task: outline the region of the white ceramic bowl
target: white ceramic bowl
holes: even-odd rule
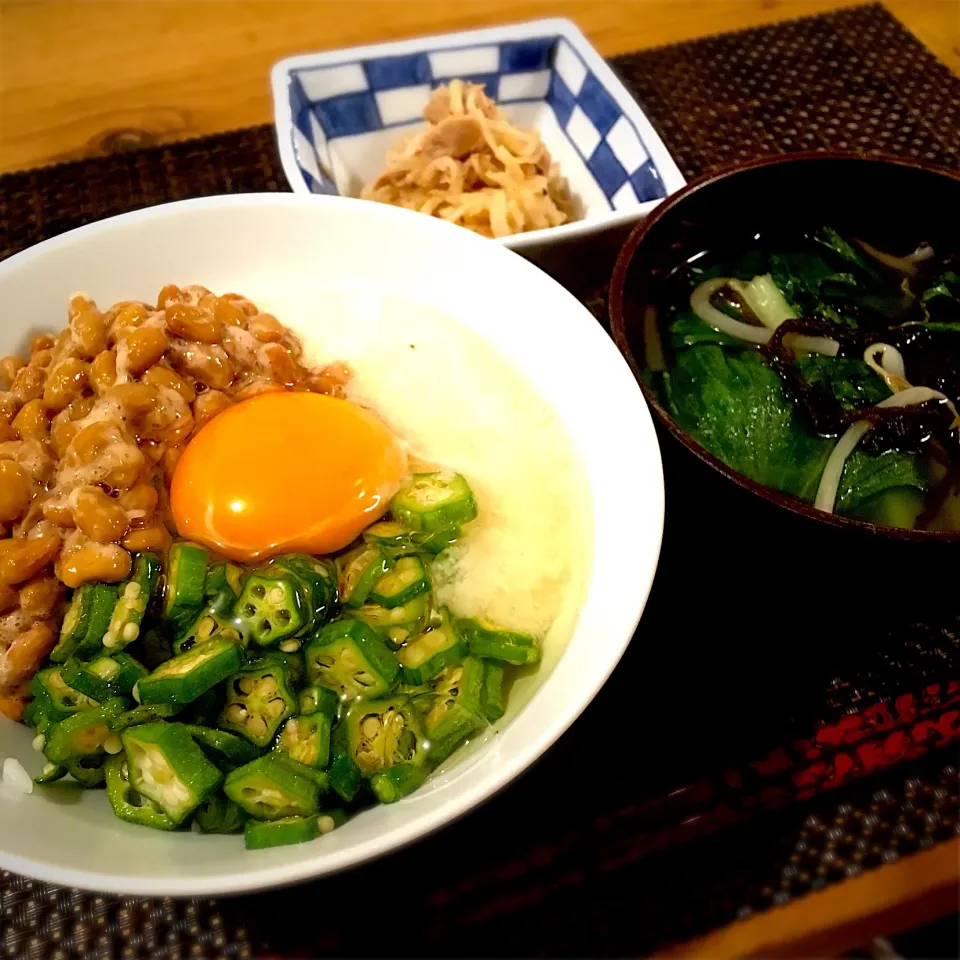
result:
[[[237,290],[266,305],[294,289],[303,304],[322,291],[358,288],[399,295],[438,310],[475,330],[520,367],[556,409],[584,463],[593,507],[592,567],[574,636],[554,667],[538,674],[539,686],[525,704],[515,703],[493,736],[414,795],[394,805],[369,809],[318,842],[263,851],[245,851],[240,838],[149,831],[114,819],[102,791],[70,792],[73,801],[47,799],[62,792],[40,789],[23,796],[0,784],[0,867],[67,886],[141,895],[210,895],[261,889],[331,873],[396,849],[466,813],[520,773],[559,737],[591,700],[618,661],[639,620],[656,567],[662,526],[663,492],[659,451],[651,420],[637,384],[615,346],[585,308],[555,282],[523,259],[462,229],[400,209],[338,197],[251,195],[184,201],[111,218],[38,245],[0,264],[1,353],[18,349],[31,331],[61,327],[69,294],[84,289],[103,305],[125,298],[152,299],[165,283],[201,283],[217,291]],[[32,731],[0,717],[0,756],[15,756],[35,775],[41,759],[31,748]],[[298,316],[281,317],[296,329]]]
[[[557,18],[296,56],[276,63],[271,75],[278,146],[285,175],[294,192],[355,195],[382,171],[386,152],[396,140],[426,124],[421,116],[434,87],[457,77],[481,83],[515,124],[537,129],[583,207],[583,218],[565,225],[503,238],[497,242],[536,257],[538,250],[634,223],[686,183],[670,154],[635,98],[573,22]]]

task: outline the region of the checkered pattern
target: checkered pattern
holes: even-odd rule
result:
[[[552,110],[561,129],[613,209],[623,209],[666,196],[663,180],[637,129],[607,89],[588,68],[574,47],[562,36],[549,36],[515,41],[417,52],[292,71],[289,78],[289,94],[297,159],[307,184],[314,193],[336,193],[329,146],[332,141],[419,122],[432,89],[456,77],[484,84],[487,93],[501,104],[545,102]]]

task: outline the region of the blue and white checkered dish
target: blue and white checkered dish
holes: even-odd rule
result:
[[[434,88],[456,78],[481,83],[514,123],[537,129],[582,206],[583,221],[504,240],[509,246],[523,246],[559,232],[581,234],[601,226],[640,218],[660,200],[683,185],[683,178],[639,106],[577,28],[566,20],[548,20],[519,25],[292,58],[275,65],[273,79],[278,136],[285,172],[295,191],[355,195],[382,170],[387,149],[402,135],[423,126],[422,112]]]

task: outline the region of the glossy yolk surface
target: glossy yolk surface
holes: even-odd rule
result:
[[[344,548],[383,513],[407,472],[406,454],[390,431],[375,415],[345,400],[303,392],[274,392],[253,397],[226,410],[207,424],[188,445],[177,466],[171,485],[171,506],[179,535],[205,544],[232,560],[248,561],[291,550],[323,555]]]

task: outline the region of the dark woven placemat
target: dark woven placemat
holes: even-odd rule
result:
[[[960,630],[957,625],[892,622],[886,636],[815,638],[815,654],[796,649],[789,673],[759,684],[741,668],[770,639],[743,635],[716,643],[708,621],[677,616],[676,598],[690,549],[707,535],[669,500],[662,566],[635,644],[587,712],[530,774],[471,816],[411,849],[330,880],[233,900],[151,900],[97,897],[7,875],[0,876],[0,952],[10,958],[382,955],[638,955],[939,842],[958,833],[957,745],[960,740]],[[617,58],[613,63],[645,105],[688,178],[739,159],[788,150],[833,147],[916,156],[951,167],[960,166],[960,82],[877,4]],[[0,257],[92,220],[159,202],[220,193],[286,189],[269,125],[193,141],[0,177]]]

